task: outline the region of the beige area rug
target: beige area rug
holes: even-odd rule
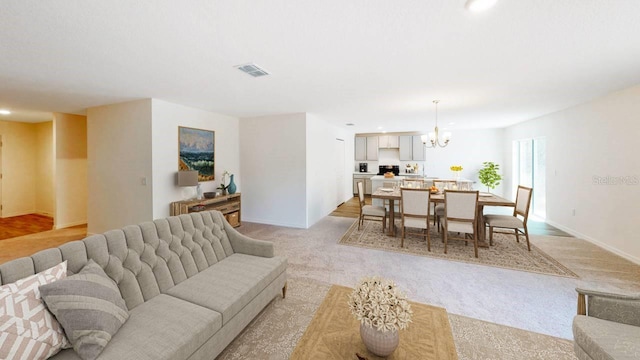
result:
[[[522,236],[520,243],[516,242],[514,235],[494,233],[494,245],[489,248],[479,248],[479,257],[475,259],[473,244],[466,245],[461,241],[449,241],[447,254],[444,254],[444,245],[441,240],[441,236],[435,229],[431,228],[431,252],[427,250],[426,239],[415,235],[407,235],[404,242],[404,247],[401,247],[400,228],[400,222],[396,221],[398,237],[390,237],[382,233],[382,223],[378,221],[371,221],[365,220],[364,224],[359,231],[357,219],[339,241],[339,244],[374,249],[399,252],[416,255],[496,267],[567,277],[578,278],[576,274],[531,243],[531,251],[527,250],[526,242]],[[531,234],[530,240],[535,237]]]
[[[326,360],[337,360],[355,358],[356,352],[370,360],[383,359],[368,351],[361,339],[359,322],[351,315],[346,301],[354,289],[342,286],[332,285],[324,300],[317,311],[291,356],[290,360],[307,360],[311,359]],[[400,332],[400,342],[397,348],[387,359],[431,359],[435,360],[458,359],[446,310],[442,308],[419,303],[411,302],[411,307],[413,311],[412,322],[408,328]]]
[[[278,297],[261,312],[252,322],[219,356],[218,360],[247,359],[276,360],[289,359],[293,351],[332,285],[305,278],[293,278],[288,281],[287,298]],[[512,360],[542,359],[575,360],[571,341],[460,316],[448,314],[458,358],[462,360],[473,359]]]

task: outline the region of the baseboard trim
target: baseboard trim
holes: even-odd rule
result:
[[[263,219],[249,218],[245,216],[242,217],[242,222],[247,222],[263,224],[270,225],[281,226],[285,227],[298,228],[306,229],[307,227],[304,225],[293,223],[288,223],[275,221],[271,220]]]
[[[86,225],[87,223],[86,219],[85,221],[81,221],[63,224],[56,224],[54,227],[55,230],[72,227],[75,226],[82,225]]]
[[[587,235],[565,226],[549,220],[546,220],[547,223],[578,238],[583,239],[593,244],[613,253],[626,259],[636,264],[640,265],[640,258],[635,257],[631,255],[625,253],[616,248],[609,245]]]

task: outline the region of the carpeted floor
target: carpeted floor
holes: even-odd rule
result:
[[[217,360],[250,359],[279,360],[288,359],[323,300],[331,285],[314,280],[292,277],[288,282],[287,299],[277,298],[224,350]],[[535,359],[574,360],[572,341],[567,340],[482,321],[463,316],[448,314],[459,359],[490,359],[494,360]]]
[[[575,279],[451,261],[402,253],[339,245],[338,241],[353,223],[354,219],[327,217],[308,229],[298,229],[244,222],[239,231],[254,238],[273,241],[277,254],[289,258],[287,299],[276,298],[233,342],[221,355],[219,359],[288,359],[331,285],[335,284],[352,287],[362,276],[376,275],[391,278],[415,301],[447,308],[457,351],[460,359],[575,359],[572,347],[571,322],[576,310],[576,296],[574,288],[582,282]]]
[[[414,255],[433,257],[443,259],[531,272],[578,278],[576,274],[534,245],[531,245],[531,251],[527,250],[526,242],[522,236],[520,243],[516,242],[514,235],[494,233],[494,245],[489,248],[479,248],[478,259],[474,255],[474,250],[472,241],[467,245],[461,241],[449,241],[447,254],[444,253],[444,245],[441,240],[441,236],[433,227],[430,232],[431,238],[431,251],[428,251],[426,240],[416,235],[405,235],[404,247],[401,247],[400,228],[401,221],[396,221],[398,232],[398,237],[390,237],[382,231],[382,225],[380,221],[371,221],[365,220],[359,231],[357,220],[340,239],[339,244],[389,251],[401,252]]]

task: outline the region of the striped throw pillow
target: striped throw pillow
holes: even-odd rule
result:
[[[66,277],[67,271],[67,262],[65,261],[51,268],[13,283],[0,286],[0,359],[45,359],[59,352],[61,348],[69,348],[69,343],[65,337],[63,329],[53,316],[46,308],[40,297],[39,286],[57,281]]]
[[[96,359],[129,316],[127,307],[115,282],[107,276],[102,268],[91,259],[79,273],[60,281],[39,287],[42,297],[48,307],[63,327],[74,349],[83,360]]]

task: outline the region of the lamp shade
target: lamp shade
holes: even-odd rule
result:
[[[198,171],[194,170],[192,171],[179,171],[177,175],[177,178],[178,186],[197,186],[198,184]]]

